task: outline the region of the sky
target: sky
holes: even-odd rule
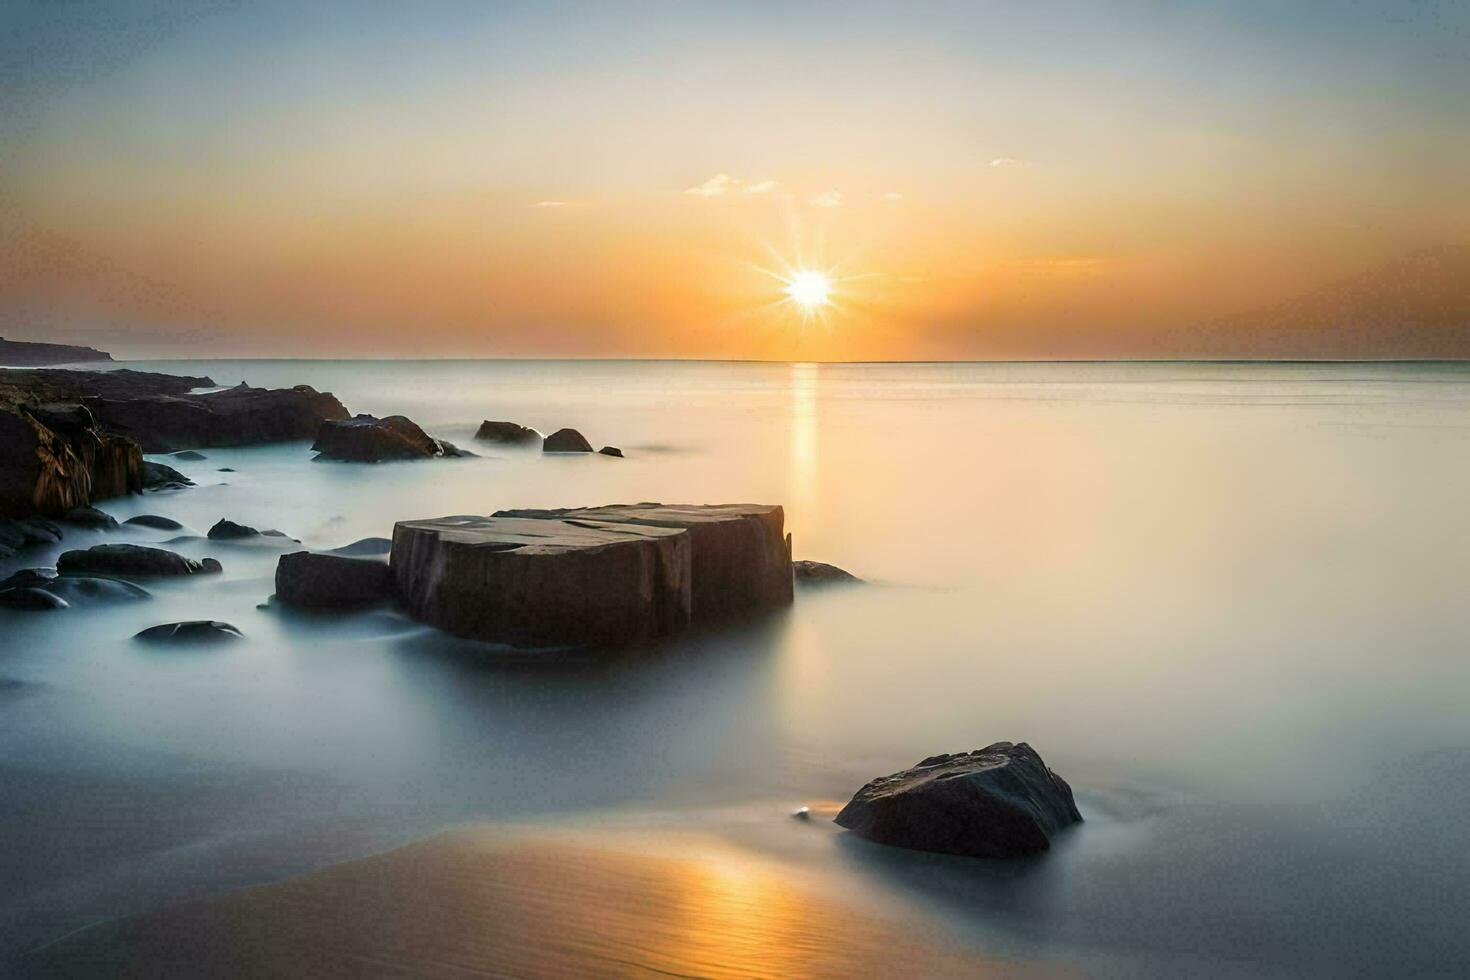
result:
[[[123,356],[642,356],[856,360],[1280,354],[1274,318],[1239,319],[1418,250],[1470,244],[1470,4],[1426,2],[1218,2],[675,3],[7,4],[0,8],[0,333],[12,338],[96,344]],[[831,278],[831,303],[810,312],[789,301],[783,286],[800,269]],[[1310,327],[1315,350],[1347,356],[1364,353],[1361,330],[1336,333],[1332,323]],[[1378,330],[1375,348],[1418,350],[1413,319]],[[1232,317],[1227,350],[1210,324]],[[1470,323],[1451,338],[1470,354]]]

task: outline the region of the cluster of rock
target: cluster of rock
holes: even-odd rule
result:
[[[693,624],[789,604],[792,600],[790,548],[782,507],[769,505],[665,505],[652,503],[562,510],[501,511],[491,516],[458,516],[396,524],[390,561],[397,597],[413,617],[459,636],[522,647],[573,646],[619,646],[674,635]]]
[[[93,396],[83,400],[106,429],[135,439],[147,453],[161,453],[212,446],[236,446],[313,438],[324,420],[346,419],[349,413],[334,396],[304,385],[283,389],[255,388],[242,384],[231,389],[197,394],[154,394],[122,399]]]
[[[319,425],[311,449],[319,454],[318,458],[349,462],[377,462],[397,460],[412,460],[473,455],[444,440],[432,438],[410,419],[398,415],[379,418],[366,414],[360,414],[352,418],[324,421]]]
[[[578,430],[571,428],[562,428],[543,438],[536,430],[513,422],[484,420],[476,433],[475,439],[505,445],[529,446],[539,444],[544,453],[593,453],[593,446]],[[596,452],[604,455],[622,458],[623,454],[619,447],[605,446]]]

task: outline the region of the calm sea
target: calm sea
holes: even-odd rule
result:
[[[824,859],[843,888],[892,895],[984,949],[1065,967],[1177,976],[1178,971],[1396,974],[1469,970],[1470,793],[1470,366],[1435,364],[942,364],[844,365],[638,361],[155,361],[122,365],[271,387],[304,383],[336,393],[352,411],[404,415],[466,448],[482,418],[576,429],[627,457],[567,458],[491,449],[474,459],[358,466],[312,462],[305,443],[207,451],[205,462],[176,463],[199,487],[106,502],[112,515],[167,514],[200,534],[220,518],[281,530],[317,549],[390,533],[395,520],[523,507],[642,501],[783,503],[797,556],[832,561],[873,582],[868,588],[802,595],[789,614],[630,658],[553,664],[505,660],[383,612],[337,620],[290,617],[267,608],[277,550],[188,539],[170,547],[223,561],[222,578],[153,584],[153,602],[44,615],[0,612],[0,941],[13,953],[110,917],[296,873],[471,821],[575,820],[590,815],[741,813],[749,837],[779,856],[792,806],[844,799],[867,779],[937,753],[1025,739],[1074,785],[1087,822],[1041,862],[1003,871],[834,848]],[[229,648],[162,654],[129,641],[145,625],[198,617],[231,621],[249,638]]]

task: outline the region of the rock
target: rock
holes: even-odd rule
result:
[[[541,434],[535,430],[512,422],[484,420],[473,438],[479,440],[508,445],[524,445],[539,444],[542,440]]]
[[[439,444],[412,421],[402,416],[391,416],[381,419],[368,415],[359,415],[351,419],[327,421],[320,426],[312,450],[321,454],[320,458],[352,462],[371,462],[433,458],[443,453]]]
[[[806,560],[797,560],[792,562],[794,579],[797,585],[808,586],[816,586],[846,584],[862,584],[863,580],[836,566],[821,562]]]
[[[618,447],[608,446],[603,446],[598,452],[603,455],[620,458],[624,456],[623,452]]]
[[[440,451],[440,455],[447,458],[468,458],[475,457],[478,455],[470,451],[459,448],[449,441],[441,439],[436,439],[435,441]]]
[[[68,603],[63,599],[43,589],[31,587],[19,587],[0,590],[0,607],[21,611],[48,611],[68,608]]]
[[[399,598],[415,618],[459,636],[525,647],[568,646],[619,646],[679,632],[689,622],[691,565],[688,533],[681,528],[617,524],[588,520],[459,516],[397,523],[394,530],[390,564]]]
[[[243,634],[231,624],[215,621],[198,620],[158,625],[141,631],[135,635],[135,639],[152,643],[179,644],[210,644],[235,641],[243,638]]]
[[[716,621],[734,615],[789,605],[793,598],[789,537],[784,537],[784,511],[779,505],[672,505],[644,503],[559,510],[505,510],[494,516],[605,522],[650,527],[682,528],[689,531],[692,560],[692,616],[698,622]]]
[[[59,542],[62,536],[60,527],[48,519],[33,516],[28,518],[0,518],[0,547],[6,547],[13,552],[24,548]]]
[[[67,511],[62,518],[65,522],[97,530],[107,530],[118,527],[117,520],[104,512],[89,506],[84,506]]]
[[[152,461],[144,461],[143,468],[142,488],[151,490],[162,489],[169,489],[194,486],[194,482],[177,470],[165,464]]]
[[[159,394],[128,398],[90,397],[83,400],[106,429],[136,439],[146,452],[170,452],[198,447],[246,445],[313,438],[325,420],[347,419],[348,412],[334,396],[304,385],[286,389],[259,389],[242,384],[232,389],[201,394],[191,393]]]
[[[207,538],[214,540],[233,540],[260,536],[262,532],[252,527],[236,523],[226,519],[221,519],[207,531]]]
[[[810,821],[810,808],[807,806],[800,806],[793,810],[790,815],[794,819],[802,821]]]
[[[181,461],[202,461],[209,458],[204,454],[193,450],[184,450],[169,454],[174,458]]]
[[[1046,851],[1056,832],[1082,819],[1067,783],[1048,768],[1027,743],[998,742],[975,752],[932,756],[910,769],[865,784],[835,819],[835,823],[875,842],[912,849],[977,857],[1014,857]]]
[[[183,526],[180,522],[166,517],[155,515],[139,515],[122,522],[127,525],[135,525],[160,530],[182,530]]]
[[[370,537],[324,552],[328,554],[351,557],[387,556],[391,550],[392,543],[390,539],[378,537]]]
[[[341,609],[374,604],[389,600],[393,594],[393,578],[387,563],[377,559],[348,557],[330,554],[317,554],[303,551],[282,555],[278,562],[275,578],[276,596],[282,603],[300,608],[317,609]]]
[[[0,516],[22,517],[37,514],[57,515],[92,502],[141,489],[142,459],[140,447],[130,440],[99,431],[90,413],[78,406],[51,408],[19,405],[9,408],[0,405]]]
[[[0,588],[34,587],[43,588],[47,587],[57,578],[58,574],[54,568],[30,568],[19,570],[0,582]]]
[[[196,561],[163,549],[130,544],[106,544],[94,546],[85,550],[73,550],[65,552],[58,558],[57,567],[62,574],[97,574],[129,577],[185,575],[221,571],[218,561],[211,558]]]
[[[65,600],[73,605],[101,604],[151,599],[153,594],[134,583],[104,577],[64,575],[57,578],[42,587],[46,591]]]
[[[542,445],[543,452],[552,453],[592,453],[592,446],[579,431],[569,428],[563,428],[546,437]]]
[[[216,472],[227,472],[232,473],[237,471],[230,467],[220,467]]]

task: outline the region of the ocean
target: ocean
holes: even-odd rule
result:
[[[205,451],[205,461],[173,462],[199,486],[102,502],[116,518],[161,513],[201,535],[219,518],[282,531],[315,549],[391,534],[394,521],[492,510],[644,501],[782,503],[798,557],[833,562],[868,580],[866,587],[802,592],[789,612],[618,657],[505,656],[381,611],[346,617],[296,616],[268,606],[278,546],[185,539],[168,547],[224,564],[222,577],[148,583],[153,601],[44,614],[0,611],[0,952],[61,954],[108,923],[363,858],[461,827],[566,828],[593,842],[631,832],[714,836],[762,865],[933,930],[965,952],[1018,969],[1115,975],[1420,974],[1470,970],[1470,920],[1456,897],[1470,890],[1470,656],[1470,363],[1193,363],[813,364],[650,361],[229,361],[126,362],[118,365],[271,387],[307,384],[333,392],[354,412],[406,415],[479,458],[365,465],[314,462],[305,442]],[[872,776],[1000,740],[1027,741],[1073,786],[1085,821],[1036,861],[980,862],[886,850],[788,813],[803,804],[824,816]],[[474,443],[482,418],[577,430],[627,458],[550,456]],[[234,623],[247,639],[224,648],[162,652],[130,639],[146,625],[201,617]],[[76,532],[66,548],[107,540],[164,541],[176,532]],[[0,564],[0,572],[53,561],[60,547]]]

